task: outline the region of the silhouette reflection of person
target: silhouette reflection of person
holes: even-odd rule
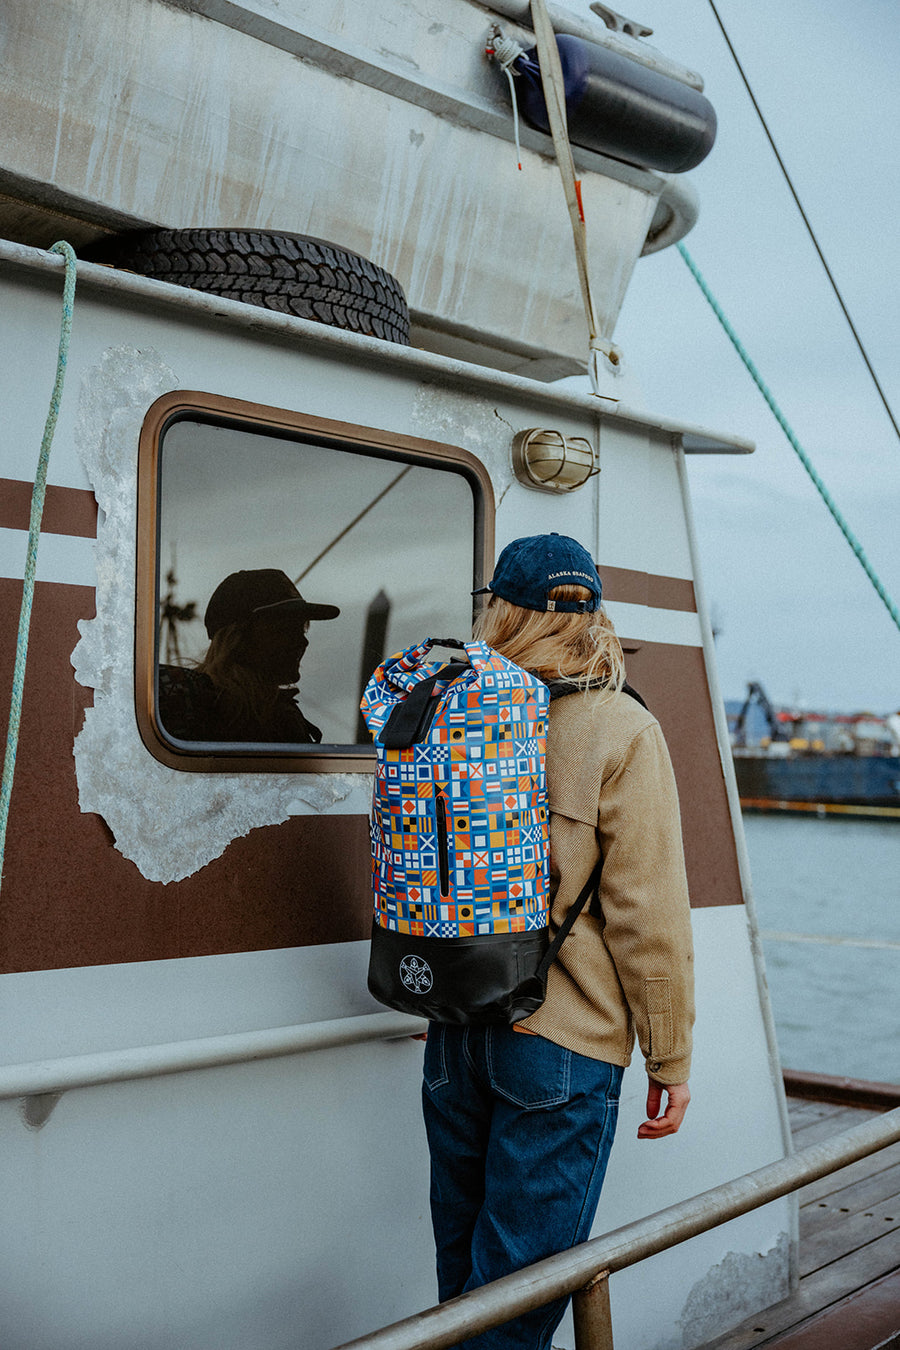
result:
[[[341,611],[334,605],[308,603],[283,571],[275,569],[241,570],[226,577],[211,596],[204,619],[210,644],[204,659],[193,669],[161,665],[159,671],[159,710],[161,723],[168,734],[183,741],[320,743],[323,733],[303,715],[296,699],[300,663],[308,645],[307,631],[311,620],[334,620]]]

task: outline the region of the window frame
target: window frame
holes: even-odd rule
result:
[[[375,756],[373,747],[340,745],[332,750],[321,744],[293,751],[210,749],[191,750],[185,742],[176,743],[161,727],[157,713],[157,686],[160,589],[159,555],[160,507],[160,450],[166,431],[178,421],[200,421],[275,438],[330,445],[345,451],[355,450],[399,463],[449,469],[465,477],[473,491],[474,518],[473,559],[474,587],[483,586],[494,556],[494,494],[488,471],[475,455],[461,447],[204,392],[178,390],[159,397],[148,410],[140,431],[137,476],[138,480],[134,666],[135,711],[139,733],[146,748],[160,763],[179,771],[213,773],[274,773],[373,772]]]

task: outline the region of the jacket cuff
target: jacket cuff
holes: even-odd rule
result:
[[[690,1075],[691,1059],[690,1054],[681,1056],[663,1059],[652,1057],[645,1059],[645,1067],[649,1078],[664,1086],[680,1084],[687,1082]]]

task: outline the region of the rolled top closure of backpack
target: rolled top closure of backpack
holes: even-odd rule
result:
[[[440,691],[434,688],[441,681],[445,686],[472,667],[467,661],[450,663],[418,682],[403,701],[395,705],[377,738],[386,748],[403,749],[426,740],[440,702]]]
[[[446,702],[445,694],[454,697],[459,690],[483,680],[496,689],[505,686],[508,677],[501,672],[519,669],[482,642],[429,638],[384,660],[367,684],[360,705],[367,725],[376,743],[395,749],[404,749],[427,738],[428,730],[438,711]],[[451,646],[460,648],[464,655],[457,661],[427,660],[432,646]],[[409,704],[415,695],[414,707],[392,724],[391,742],[384,740],[385,725],[393,718],[398,705]],[[527,676],[528,683],[538,686],[544,699],[550,701],[543,685],[535,676]],[[394,742],[394,734],[415,739]],[[423,684],[431,685],[427,690],[420,690]]]

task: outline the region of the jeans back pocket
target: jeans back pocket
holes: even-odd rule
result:
[[[510,1027],[489,1027],[486,1046],[487,1069],[492,1089],[509,1102],[526,1110],[536,1110],[560,1105],[568,1099],[570,1092],[571,1064],[572,1055],[570,1051],[538,1035],[515,1031]]]

